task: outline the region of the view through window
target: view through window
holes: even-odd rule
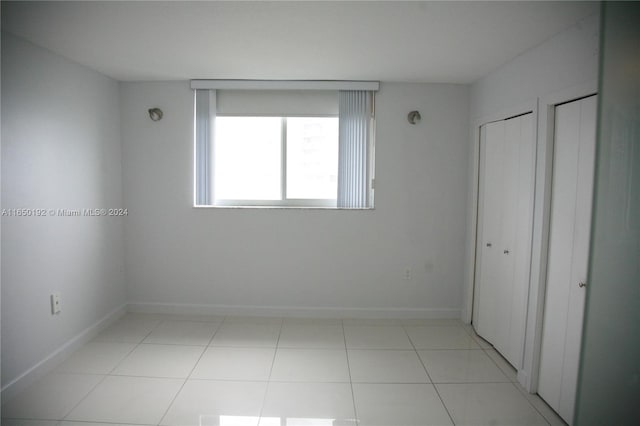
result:
[[[213,175],[215,205],[232,205],[306,206],[335,207],[337,194],[338,156],[338,117],[264,117],[242,116],[217,116],[215,124],[214,160]]]

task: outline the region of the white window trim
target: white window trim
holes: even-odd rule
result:
[[[336,209],[336,201],[331,199],[330,200],[316,199],[287,199],[285,200],[267,200],[263,201],[259,200],[216,200],[216,204],[205,206],[194,206],[197,207],[228,208],[303,208]]]

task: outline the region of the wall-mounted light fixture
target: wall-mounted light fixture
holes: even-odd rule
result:
[[[163,111],[159,108],[152,108],[148,110],[149,116],[152,121],[158,121],[162,119],[163,115]]]
[[[417,124],[421,119],[421,115],[420,115],[419,111],[415,110],[408,113],[407,118],[408,122],[413,125]]]

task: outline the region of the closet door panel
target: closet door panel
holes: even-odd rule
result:
[[[573,232],[576,207],[575,201],[577,188],[579,127],[579,107],[556,108],[556,128],[554,148],[554,166],[552,184],[553,189],[550,224],[546,293],[543,326],[543,345],[541,355],[541,366],[539,378],[539,393],[552,405],[559,406],[562,368],[564,356],[570,287],[564,284],[571,281],[571,255],[573,243]]]
[[[488,340],[495,339],[499,320],[493,313],[500,311],[500,294],[501,268],[500,263],[502,259],[498,253],[501,241],[503,215],[502,184],[504,179],[503,160],[504,150],[505,130],[503,121],[484,125],[484,143],[481,147],[484,160],[484,172],[481,179],[482,191],[482,201],[480,207],[482,219],[480,249],[481,255],[479,273],[482,277],[479,283],[478,293],[479,299],[477,317],[477,326],[480,331]]]
[[[563,385],[560,395],[560,406],[568,419],[572,420],[575,403],[575,391],[577,383],[586,291],[579,283],[586,283],[588,268],[594,169],[595,163],[596,108],[597,104],[596,96],[580,101],[580,117],[578,165],[577,177],[576,210],[573,240],[573,256],[571,266],[571,281],[569,285],[569,300],[566,339],[563,366]]]
[[[568,423],[572,423],[580,353],[585,291],[579,284],[586,281],[590,232],[595,154],[595,122],[597,100],[595,96],[556,107],[555,133],[551,215],[543,331],[538,392]]]
[[[524,338],[529,285],[533,211],[534,166],[535,162],[535,146],[533,134],[533,123],[532,114],[527,114],[518,118],[517,135],[519,144],[516,175],[517,189],[515,196],[515,209],[516,225],[513,235],[512,250],[509,254],[512,258],[514,273],[513,277],[512,296],[510,302],[512,309],[508,323],[510,328],[508,337],[509,347],[507,351],[511,362],[518,370],[522,367],[524,344]]]
[[[484,125],[481,130],[477,261],[476,266],[476,277],[474,326],[478,334],[494,345],[497,350],[517,368],[521,368],[528,288],[533,186],[534,148],[532,114],[525,115]]]
[[[518,221],[517,214],[517,193],[519,189],[517,178],[519,164],[518,160],[520,144],[520,118],[515,118],[503,121],[505,129],[505,138],[503,146],[503,178],[500,184],[502,217],[500,246],[496,252],[500,259],[499,264],[500,279],[496,282],[497,288],[496,301],[500,307],[495,311],[496,323],[496,335],[493,343],[496,348],[505,358],[510,359],[511,355],[510,332],[510,324],[513,314],[512,302],[514,293],[514,287],[518,285],[517,278],[515,274],[514,249]]]

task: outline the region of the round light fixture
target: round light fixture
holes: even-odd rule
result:
[[[409,123],[413,125],[417,124],[421,119],[421,115],[420,115],[419,111],[415,110],[409,113],[407,117]]]
[[[148,110],[149,116],[152,121],[158,121],[162,119],[163,115],[163,111],[159,108],[152,108]]]

